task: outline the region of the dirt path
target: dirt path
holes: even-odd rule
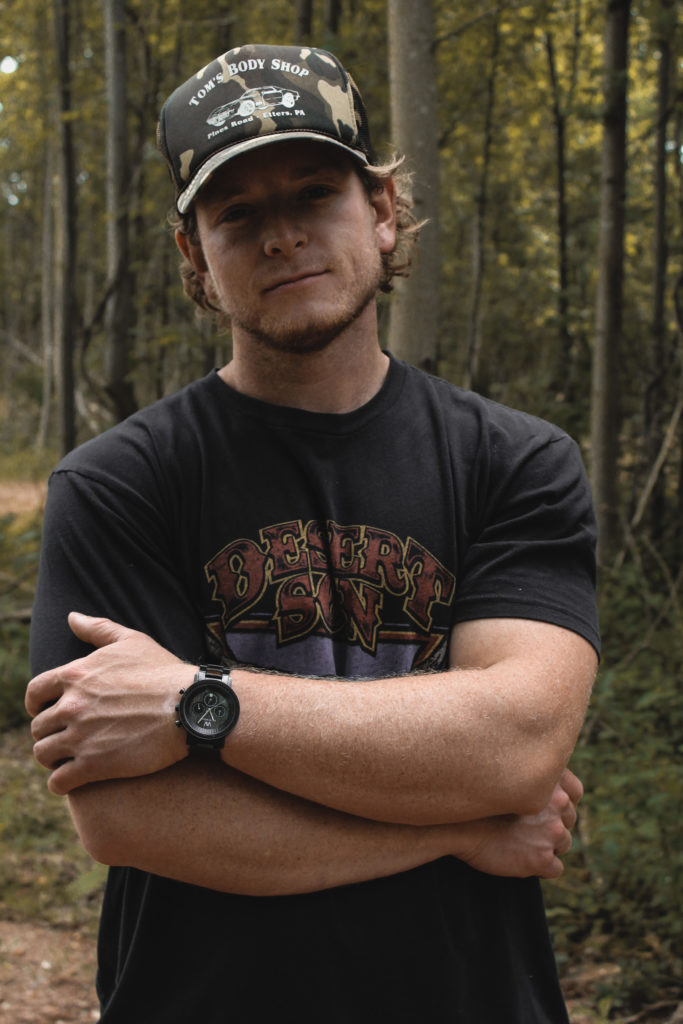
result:
[[[25,481],[0,481],[0,515],[31,513],[36,511],[43,505],[47,489],[47,483],[36,483]]]
[[[94,1024],[100,1019],[93,984],[95,968],[95,942],[92,935],[82,935],[78,932],[24,923],[0,921],[0,1024]],[[606,973],[607,967],[596,965],[588,965],[575,973],[566,986],[571,1024],[596,1024],[605,1020],[587,994],[580,996],[581,990],[590,990],[597,979]],[[683,1024],[683,1003],[678,1008],[667,1001],[613,1024]]]
[[[23,923],[0,921],[0,1024],[92,1024],[100,1018],[93,988],[94,966],[94,941],[91,935],[84,937],[75,932]]]

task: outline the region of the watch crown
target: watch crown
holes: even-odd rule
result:
[[[175,708],[176,713],[178,713],[180,709],[180,705],[176,703]]]
[[[177,720],[175,723],[176,727],[180,728],[182,723],[180,722],[182,721]]]
[[[183,688],[182,687],[179,691],[179,692],[181,695],[185,693],[185,689]]]

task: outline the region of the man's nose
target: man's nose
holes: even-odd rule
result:
[[[264,248],[266,255],[271,256],[283,255],[287,257],[292,256],[296,250],[304,247],[307,243],[307,232],[301,223],[295,218],[284,213],[280,213],[270,217],[264,228]]]

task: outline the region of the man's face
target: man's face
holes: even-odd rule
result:
[[[316,142],[290,141],[254,150],[224,165],[200,193],[195,204],[201,246],[188,245],[185,235],[179,238],[180,247],[193,264],[208,296],[230,317],[235,337],[241,331],[271,348],[288,352],[310,352],[322,349],[358,318],[375,296],[381,275],[381,253],[392,250],[395,238],[393,188],[368,195],[349,158],[337,148]]]

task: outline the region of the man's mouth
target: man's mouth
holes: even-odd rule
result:
[[[299,285],[299,286],[312,281],[323,276],[327,271],[301,271],[278,279],[274,282],[263,289],[263,293],[270,293],[280,289],[285,289]]]

